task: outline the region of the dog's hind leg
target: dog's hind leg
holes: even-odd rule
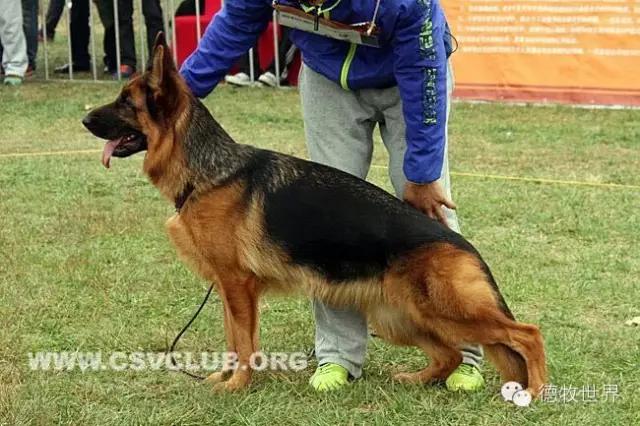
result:
[[[501,296],[486,266],[476,254],[447,245],[441,245],[424,251],[411,259],[402,281],[406,285],[394,287],[395,295],[394,306],[402,305],[422,332],[436,336],[447,345],[458,348],[465,344],[479,344],[486,347],[490,360],[494,361],[503,378],[510,379],[516,378],[534,397],[539,394],[546,381],[546,369],[542,335],[536,326],[516,322]]]
[[[368,312],[368,321],[380,338],[397,345],[418,347],[432,360],[426,369],[412,373],[399,373],[393,376],[394,380],[405,383],[424,383],[446,379],[449,375],[461,362],[461,355],[459,351],[443,342],[433,334],[424,332],[406,315],[404,311],[386,306],[378,306]],[[389,287],[398,288],[392,282]]]
[[[485,341],[479,341],[483,345],[489,358],[497,367],[504,381],[515,380],[527,387],[528,391],[535,397],[542,391],[547,379],[547,375],[543,339],[538,327],[534,325],[521,323],[506,318],[504,323],[487,322],[488,335],[493,335],[498,338],[490,340],[499,342],[495,344]],[[485,340],[490,336],[484,336]]]
[[[533,397],[538,396],[546,383],[547,375],[542,335],[536,325],[519,323],[509,318],[497,308],[493,312],[489,310],[483,316],[476,319],[464,318],[453,318],[448,315],[444,316],[436,315],[432,309],[428,315],[424,315],[424,330],[438,336],[444,346],[452,347],[460,347],[465,344],[479,344],[484,347],[489,359],[496,367],[503,381],[516,381],[526,387]],[[459,363],[459,350],[454,350],[458,358],[453,369],[446,374],[447,364],[443,362],[442,375],[448,376]],[[424,348],[430,356],[435,357],[431,352]],[[431,342],[438,341],[435,337]],[[428,367],[423,374],[427,374]]]
[[[496,367],[503,381],[515,381],[526,387],[534,398],[542,391],[547,379],[547,375],[543,339],[538,327],[530,324],[519,323],[497,311],[493,314],[488,314],[483,319],[473,323],[462,321],[448,325],[450,338],[457,338],[461,341],[477,343],[483,345],[489,359]]]
[[[398,373],[393,376],[394,380],[404,383],[419,383],[419,384],[432,382],[443,381],[455,370],[462,361],[462,357],[459,350],[446,344],[434,336],[424,335],[416,338],[415,345],[422,349],[430,358],[430,363],[426,368],[420,371],[412,373]]]
[[[490,361],[494,363],[504,381],[516,381],[526,387],[533,397],[537,397],[542,390],[547,378],[543,339],[538,327],[534,325],[517,322],[508,316],[497,303],[493,306],[486,306],[480,310],[471,306],[474,302],[469,300],[467,313],[460,318],[440,318],[441,329],[446,331],[446,339],[457,346],[467,343],[474,343],[483,345]]]

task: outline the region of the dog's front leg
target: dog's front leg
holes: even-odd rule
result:
[[[206,378],[205,382],[211,385],[215,385],[229,379],[233,372],[237,354],[236,344],[235,343],[233,333],[233,328],[231,324],[231,316],[229,310],[228,305],[224,300],[224,295],[220,289],[219,292],[223,301],[223,307],[224,311],[223,318],[224,330],[226,342],[225,362],[221,370],[211,374]]]
[[[226,279],[221,282],[221,294],[225,309],[225,332],[227,339],[233,342],[237,356],[237,361],[234,372],[228,380],[215,385],[214,389],[220,391],[232,391],[245,388],[250,382],[252,374],[252,358],[258,351],[257,329],[258,325],[258,295],[257,282],[255,276],[241,276],[234,279]]]

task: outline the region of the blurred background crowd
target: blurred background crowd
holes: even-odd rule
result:
[[[68,31],[64,28],[65,35],[69,36],[69,52],[67,62],[54,66],[53,72],[59,75],[92,71],[92,58],[90,53],[91,21],[91,0],[50,0],[44,3],[45,13],[40,10],[40,0],[0,0],[0,56],[3,62],[0,71],[4,85],[19,85],[34,74],[37,64],[39,42],[56,43],[56,35],[65,7],[69,7]],[[130,78],[139,71],[138,56],[136,50],[136,30],[134,26],[134,0],[92,0],[98,12],[99,21],[102,25],[102,58],[93,58],[105,74],[113,78]],[[224,78],[228,83],[241,87],[256,85],[272,87],[289,82],[289,69],[295,58],[296,50],[289,40],[287,32],[283,27],[279,42],[278,67],[273,53],[269,59],[265,60],[265,55],[259,55],[259,49],[255,48],[239,60],[232,73]],[[158,33],[166,30],[165,26],[175,26],[175,20],[170,19],[165,23],[161,0],[136,0],[135,4],[140,5],[146,31],[146,54],[152,51],[153,43]],[[201,32],[222,6],[219,1],[199,0],[183,0],[171,13],[172,17],[185,18],[190,32],[195,32],[195,25],[189,18],[196,19],[196,13],[203,24]],[[180,64],[195,47],[192,37],[178,37],[176,47],[181,53],[177,59]],[[281,76],[275,76],[277,67]]]

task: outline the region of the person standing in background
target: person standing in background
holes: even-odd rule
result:
[[[21,2],[14,0],[0,0],[0,42],[4,47],[2,54],[2,65],[4,72],[3,84],[7,85],[16,86],[22,83],[28,64],[26,42],[24,34]]]
[[[71,51],[73,68],[73,72],[83,72],[90,71],[91,67],[91,57],[89,53],[90,29],[89,23],[90,13],[89,9],[90,5],[89,0],[74,0],[70,12]],[[54,72],[60,74],[68,74],[70,66],[68,63],[55,68]]]
[[[136,73],[137,65],[133,16],[133,0],[117,0],[118,14],[118,23],[120,51],[120,76],[127,79]],[[117,78],[118,74],[117,68],[115,14],[112,0],[97,0],[98,9],[105,31],[103,45],[105,54],[104,63],[107,71]],[[159,0],[142,0],[142,12],[144,16],[147,33],[148,54],[152,52],[154,42],[158,33],[164,31],[163,13]]]
[[[39,11],[38,0],[21,0],[23,29],[27,48],[28,65],[24,75],[24,77],[30,77],[36,69],[36,62],[38,46],[38,9]],[[3,50],[3,46],[0,42],[0,57],[2,56]]]

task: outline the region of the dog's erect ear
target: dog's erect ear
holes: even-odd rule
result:
[[[157,33],[154,43],[154,51],[158,46],[162,46],[167,47],[166,38],[166,37],[163,31],[161,31]]]
[[[150,90],[151,98],[148,98],[147,105],[153,117],[157,112],[160,108],[164,114],[169,114],[173,113],[178,102],[180,89],[179,82],[180,77],[173,60],[172,54],[165,38],[164,33],[159,32],[156,38],[153,55],[146,73],[146,82]]]
[[[166,42],[165,36],[163,32],[159,32],[155,41],[152,62],[151,60],[149,71],[149,84],[154,89],[161,89],[164,84],[170,79],[174,78],[177,71],[169,47]]]

